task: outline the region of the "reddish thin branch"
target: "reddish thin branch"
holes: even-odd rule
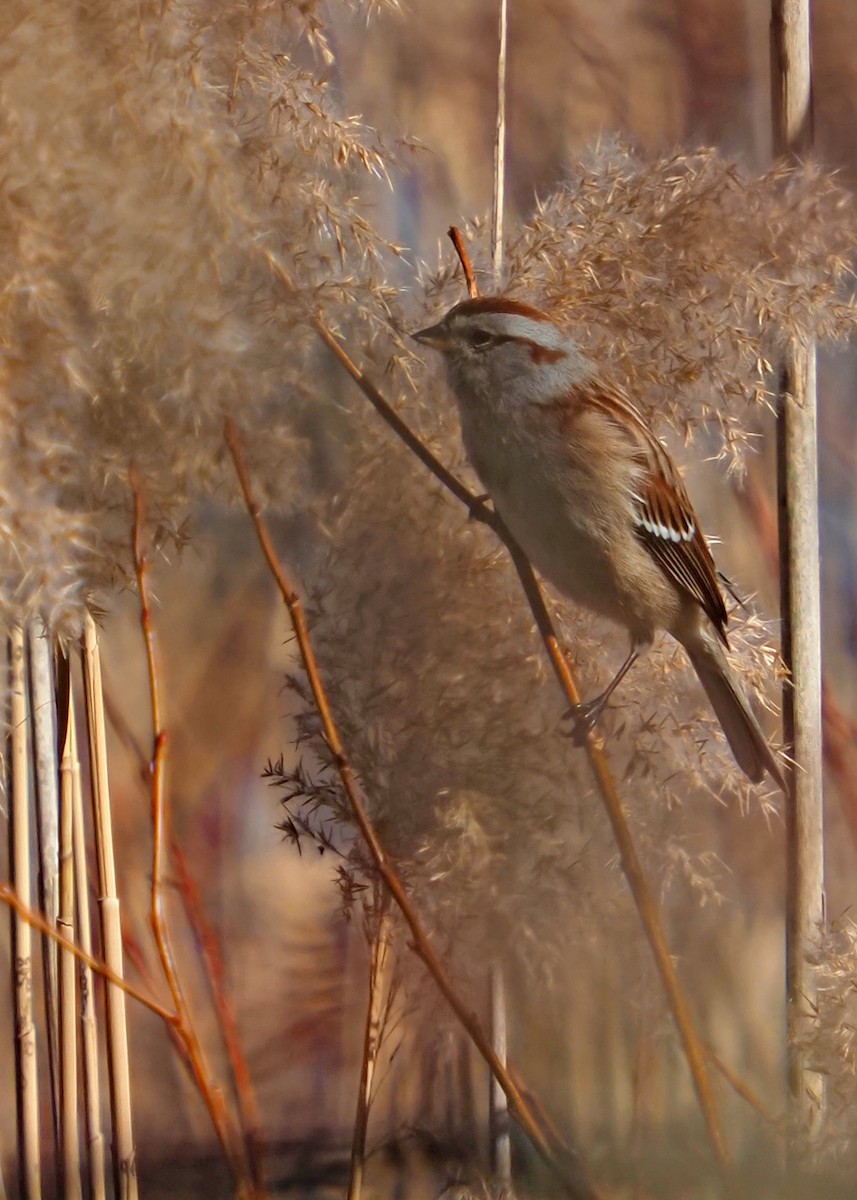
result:
[[[729,1159],[705,1063],[705,1057],[662,930],[657,906],[640,863],[603,749],[593,733],[588,733],[585,746],[618,846],[621,862],[659,971],[673,1019],[676,1023],[712,1144],[721,1163]],[[310,320],[318,335],[385,422],[449,492],[465,505],[472,516],[491,527],[507,548],[516,567],[558,681],[570,705],[577,706],[581,700],[567,656],[560,644],[531,566],[496,513],[490,509],[438,460],[351,358],[332,332],[315,316]],[[271,270],[289,292],[295,294],[295,287],[286,269],[270,254],[266,257]],[[453,238],[467,278],[472,278],[472,270],[461,238]],[[278,573],[266,550],[266,556],[276,579]],[[227,435],[235,427],[227,420]],[[259,520],[258,509],[250,515]]]
[[[370,818],[363,792],[346,752],[333,716],[312,645],[303,606],[278,557],[260,509],[246,464],[241,437],[234,422],[228,417],[224,424],[224,437],[234,463],[244,501],[254,526],[263,554],[289,613],[303,665],[320,719],[324,736],[343,789],[376,868],[410,930],[413,950],[423,962],[450,1007],[467,1032],[508,1098],[511,1111],[531,1142],[562,1179],[570,1196],[594,1198],[598,1195],[586,1176],[582,1163],[568,1150],[566,1164],[560,1162],[522,1093],[496,1054],[478,1019],[458,995],[447,972],[422,925],[415,909],[380,841]]]
[[[191,872],[186,856],[176,840],[172,838],[171,849],[176,868],[176,881],[189,923],[196,936],[231,1067],[246,1152],[257,1188],[263,1188],[264,1134],[251,1077],[239,1034],[237,1022],[225,987],[225,970],[217,936],[205,912],[198,885]]]
[[[195,1032],[174,959],[164,901],[163,869],[166,856],[166,840],[169,821],[165,783],[167,760],[168,736],[164,727],[155,636],[148,591],[148,561],[143,546],[143,530],[145,522],[145,506],[141,478],[133,466],[128,474],[133,496],[132,550],[140,604],[140,621],[145,647],[148,675],[153,744],[150,772],[152,827],[153,838],[149,918],[163,974],[168,986],[177,1017],[174,1027],[185,1047],[195,1082],[208,1111],[225,1156],[232,1170],[240,1196],[248,1198],[260,1196],[247,1161],[243,1144],[237,1136],[221,1090],[213,1081],[201,1045]]]
[[[474,299],[478,294],[478,289],[471,261],[465,246],[461,232],[457,227],[451,226],[448,231],[448,235],[455,249],[464,273],[466,286],[469,298]]]
[[[97,959],[61,933],[40,914],[26,905],[9,885],[0,882],[0,901],[18,913],[27,923],[61,947],[102,977],[165,1021],[171,1027],[176,1025],[178,1018],[155,1000],[125,980],[101,960]]]
[[[257,1187],[263,1187],[264,1135],[247,1062],[241,1043],[237,1023],[226,992],[224,963],[216,934],[204,910],[199,891],[184,853],[175,837],[170,837],[170,851],[176,870],[176,883],[189,924],[197,938],[206,978],[216,1009],[233,1077],[246,1153]],[[120,739],[137,761],[141,779],[147,787],[150,781],[150,766],[143,748],[108,688],[103,696],[107,716]],[[127,945],[129,954],[143,977],[147,977],[145,963],[140,961],[139,948],[134,952],[135,942]],[[186,1060],[184,1045],[177,1036],[173,1039],[181,1055]]]

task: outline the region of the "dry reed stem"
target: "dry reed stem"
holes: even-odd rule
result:
[[[95,1003],[93,971],[108,967],[93,958],[84,818],[84,806],[78,748],[74,690],[70,686],[68,700],[68,735],[71,765],[74,883],[79,944],[66,948],[79,959],[78,975],[82,1053],[85,1129],[86,1127],[89,1192],[90,1200],[106,1200],[106,1148],[101,1123],[101,1092],[99,1074],[98,1030]],[[119,986],[126,987],[125,980],[119,980]]]
[[[222,1090],[214,1081],[195,1029],[176,966],[164,901],[164,871],[169,823],[166,783],[168,737],[163,721],[163,709],[155,634],[148,589],[148,560],[142,542],[145,522],[145,507],[140,476],[132,466],[130,476],[133,502],[132,552],[138,588],[141,629],[145,648],[153,742],[150,775],[152,826],[152,855],[149,920],[163,975],[168,987],[177,1019],[173,1027],[183,1043],[196,1086],[204,1102],[225,1156],[235,1179],[239,1197],[247,1198],[264,1196],[253,1177],[242,1140],[237,1136]]]
[[[98,902],[101,921],[103,956],[112,973],[120,978],[124,977],[120,904],[117,891],[110,800],[105,721],[98,636],[93,618],[88,612],[85,619],[82,659],[91,780],[91,795],[99,890]],[[106,988],[108,1068],[113,1126],[112,1151],[115,1190],[118,1200],[136,1200],[138,1191],[133,1133],[125,990],[109,982]]]
[[[505,174],[507,133],[506,116],[508,22],[508,0],[499,0],[498,15],[497,102],[494,150],[491,253],[494,290],[499,291],[504,249]],[[489,1080],[489,1154],[493,1176],[501,1187],[512,1187],[511,1141],[508,1108],[504,1093],[492,1076]],[[489,1005],[492,1041],[499,1058],[506,1065],[508,1056],[507,999],[504,974],[501,961],[495,957],[489,966]],[[459,232],[453,227],[450,232],[465,273],[469,298],[474,298],[478,293],[473,270],[462,239],[454,237]]]
[[[176,871],[176,884],[183,903],[188,922],[194,933],[217,1015],[231,1070],[246,1154],[257,1190],[265,1188],[265,1136],[247,1060],[242,1045],[237,1022],[225,985],[225,969],[217,936],[205,912],[198,886],[182,849],[173,837],[171,841],[171,851]]]
[[[506,92],[508,25],[508,0],[499,0],[498,22],[497,107],[494,150],[494,170],[492,204],[492,227],[491,254],[495,285],[498,285],[503,263],[503,224],[505,201],[506,126]]]
[[[806,1034],[807,1019],[815,1009],[817,990],[815,960],[819,939],[824,927],[823,764],[816,367],[815,344],[793,341],[783,361],[777,408],[777,442],[782,638],[782,656],[789,675],[783,691],[783,727],[786,753],[795,763],[788,776],[790,794],[786,812],[786,966],[788,1077],[797,1134],[803,1137],[818,1133],[824,1106],[824,1077],[812,1070]],[[812,150],[812,74],[809,0],[771,0],[771,74],[774,153],[798,160]]]
[[[857,723],[844,712],[829,679],[822,673],[822,706],[823,746],[825,763],[835,781],[855,845],[857,845],[857,736]],[[735,487],[735,496],[752,523],[772,578],[776,578],[779,573],[778,531],[775,510],[759,481],[757,471],[751,467],[741,485]]]
[[[81,1200],[82,1194],[78,1110],[77,966],[74,954],[64,948],[59,955],[59,1036],[60,1132],[63,1200]],[[74,773],[79,770],[74,743],[73,715],[69,712],[60,766],[59,869],[59,898],[57,928],[69,942],[75,942],[73,819],[74,791]]]
[[[511,1187],[512,1179],[511,1133],[505,1096],[492,1075],[490,1082],[489,1101],[489,1130],[491,1169],[496,1182],[501,1186]],[[489,985],[492,1041],[498,1057],[503,1063],[507,1063],[508,1051],[507,988],[501,961],[495,957],[490,966]]]
[[[15,1032],[15,1077],[20,1188],[24,1200],[38,1200],[41,1196],[41,1180],[37,1044],[33,1010],[33,987],[34,981],[31,926],[16,911],[12,918],[12,955]],[[30,808],[30,768],[25,645],[23,630],[19,626],[12,629],[9,637],[11,774],[10,865],[15,888],[19,889],[28,904],[32,902]]]
[[[705,1052],[712,1064],[738,1095],[763,1118],[765,1122],[772,1126],[776,1123],[776,1118],[770,1114],[756,1093],[708,1046],[704,1046]]]
[[[352,1141],[347,1200],[361,1200],[365,1161],[365,1149],[373,1086],[382,1034],[382,1025],[385,1002],[387,966],[391,935],[391,926],[388,911],[381,911],[372,939],[369,969],[369,982],[360,1076]]]
[[[383,847],[371,821],[361,787],[346,752],[332,714],[313,649],[302,603],[277,555],[255,494],[246,463],[240,433],[230,417],[224,421],[224,438],[233,460],[244,500],[264,556],[289,613],[299,651],[320,719],[324,736],[343,789],[376,868],[407,924],[412,938],[412,949],[423,962],[445,999],[504,1090],[516,1120],[534,1146],[562,1180],[568,1195],[576,1197],[598,1197],[576,1153],[566,1147],[562,1156],[551,1145],[511,1074],[500,1061],[476,1016],[459,997],[441,961],[435,952],[413,905]],[[431,454],[400,419],[395,417],[422,452],[420,456],[433,461]],[[358,372],[367,394],[376,394],[376,389]],[[333,335],[318,323],[331,342],[339,347]],[[459,493],[470,494],[458,481],[454,481]],[[388,406],[377,393],[383,407]]]
[[[30,623],[27,633],[31,721],[35,787],[35,798],[40,870],[38,891],[41,909],[49,922],[56,924],[58,917],[59,893],[59,769],[51,645],[46,632],[37,632],[36,623]],[[60,1150],[59,1119],[59,1073],[58,1024],[59,1002],[57,946],[49,939],[41,939],[44,982],[45,1019],[55,1141],[58,1154]]]

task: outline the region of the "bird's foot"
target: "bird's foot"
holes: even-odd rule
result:
[[[572,726],[568,734],[576,745],[580,746],[584,745],[589,735],[593,730],[605,706],[606,701],[602,695],[590,701],[573,706],[564,714],[563,719],[572,721]]]
[[[490,522],[490,518],[494,516],[494,511],[489,505],[491,497],[487,492],[479,495],[473,496],[468,505],[469,511],[469,519]]]

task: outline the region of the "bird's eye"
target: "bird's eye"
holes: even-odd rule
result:
[[[476,329],[469,333],[467,337],[468,344],[473,348],[479,350],[488,348],[494,341],[494,336],[490,333],[484,330]]]

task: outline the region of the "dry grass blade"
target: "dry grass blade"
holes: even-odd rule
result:
[[[240,435],[233,421],[227,417],[224,427],[224,437],[233,460],[244,500],[267,563],[290,615],[300,654],[330,753],[353,814],[379,874],[408,925],[413,941],[414,952],[421,958],[442,994],[505,1092],[515,1118],[534,1146],[558,1174],[568,1195],[580,1198],[597,1196],[576,1153],[567,1149],[562,1157],[551,1146],[538,1120],[509,1072],[500,1061],[474,1013],[464,1004],[436,953],[402,884],[380,841],[370,818],[364,797],[333,717],[314,653],[303,606],[277,555],[255,494],[246,464]],[[429,451],[423,447],[425,455],[432,458]],[[466,488],[458,487],[469,496]]]

